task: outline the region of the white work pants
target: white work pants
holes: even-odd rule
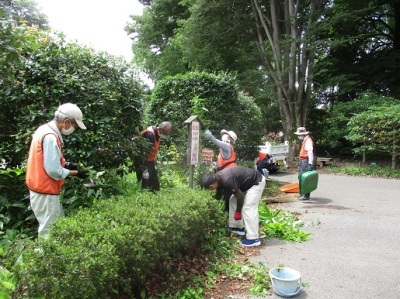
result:
[[[60,217],[64,216],[64,212],[60,202],[60,195],[52,195],[37,193],[33,191],[30,191],[30,199],[31,207],[39,224],[38,232],[38,236],[42,238],[48,238],[49,233],[51,225]]]
[[[237,201],[236,196],[232,195],[229,202],[229,227],[243,228],[243,222],[246,229],[246,238],[251,240],[259,238],[259,218],[258,207],[266,182],[265,177],[262,177],[262,180],[259,184],[252,187],[246,192],[244,200],[244,204],[242,210],[242,220],[236,221],[234,218],[234,213],[236,210],[237,205]]]

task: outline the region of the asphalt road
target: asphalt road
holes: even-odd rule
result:
[[[301,231],[312,233],[309,240],[303,243],[294,243],[273,239],[264,239],[259,256],[252,257],[251,261],[255,263],[261,262],[269,268],[283,266],[291,268],[300,272],[304,286],[295,298],[323,299],[328,298],[340,299],[371,298],[400,299],[400,180],[394,180],[320,174],[319,178],[318,189],[311,194],[311,201],[301,201],[297,199],[291,202],[278,204],[278,208],[300,213],[299,217],[306,225]],[[297,174],[289,173],[279,173],[270,176],[270,180],[277,180],[290,183],[297,181]],[[282,298],[274,294],[262,298]]]

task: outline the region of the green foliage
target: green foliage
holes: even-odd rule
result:
[[[178,258],[192,248],[197,248],[203,244],[207,235],[217,227],[223,226],[222,210],[218,203],[204,192],[183,188],[175,189],[156,194],[144,192],[122,198],[114,198],[107,201],[101,201],[90,209],[81,209],[68,217],[60,218],[53,226],[50,239],[40,241],[39,250],[30,247],[23,253],[23,262],[14,268],[18,286],[14,298],[40,296],[59,298],[108,298],[113,294],[126,295],[139,294],[144,287],[144,283],[151,273],[158,273],[167,277],[169,273],[171,257]]]
[[[2,299],[6,299],[10,298],[9,295],[9,293],[15,290],[15,283],[12,277],[12,273],[2,266],[0,266],[0,298]]]
[[[91,207],[92,204],[100,200],[106,200],[114,195],[123,195],[132,194],[137,184],[136,179],[133,174],[129,175],[128,173],[128,169],[122,170],[118,169],[110,169],[106,171],[97,172],[89,168],[90,180],[83,180],[76,177],[68,177],[61,193],[61,202],[66,213],[74,210],[80,207]]]
[[[16,236],[22,233],[32,237],[37,235],[37,222],[33,213],[29,206],[29,191],[25,184],[25,168],[16,168],[14,169],[0,170],[0,247],[7,249],[13,242]],[[91,181],[84,181],[76,177],[67,177],[64,187],[61,194],[61,202],[66,214],[80,207],[89,207],[97,201],[107,199],[113,195],[130,194],[140,188],[132,174],[129,176],[127,167],[124,169],[112,169],[102,172],[97,172],[89,168]],[[93,186],[86,185],[93,182]]]
[[[9,166],[21,165],[26,158],[31,135],[38,126],[52,119],[54,112],[60,104],[70,102],[77,104],[83,112],[84,121],[89,130],[83,131],[79,130],[72,135],[65,138],[65,145],[64,154],[67,160],[74,162],[81,162],[85,165],[92,166],[98,171],[103,170],[123,164],[128,156],[134,156],[140,149],[132,146],[131,138],[136,134],[141,120],[142,96],[142,87],[134,69],[122,59],[110,56],[105,53],[96,53],[91,49],[71,43],[65,43],[62,36],[51,40],[44,32],[26,31],[26,36],[35,37],[36,42],[40,43],[40,48],[23,60],[16,75],[12,88],[0,89],[0,94],[2,109],[0,116],[2,132],[0,150]],[[23,47],[24,54],[28,54]]]
[[[36,26],[44,30],[49,29],[47,17],[44,13],[41,12],[36,1],[32,0],[4,0],[0,2],[0,9],[4,10],[5,18],[13,20],[18,25]]]
[[[355,164],[350,164],[342,166],[332,166],[324,168],[324,172],[335,174],[342,174],[354,176],[363,176],[368,177],[385,178],[400,179],[400,170],[395,170],[391,167],[382,166],[378,165],[374,166],[370,165],[362,165],[354,163]]]
[[[394,171],[398,168],[397,160],[400,155],[400,127],[398,121],[398,116],[400,113],[400,105],[395,105],[391,106],[371,107],[366,111],[353,116],[348,123],[349,133],[346,138],[356,144],[362,144],[353,150],[357,153],[372,151],[379,151],[389,153],[392,157],[392,167]]]
[[[29,228],[34,221],[34,217],[32,213],[29,209],[29,192],[25,185],[25,170],[20,168],[16,168],[11,170],[0,170],[0,241],[7,228],[8,229],[15,229],[19,230],[24,227]]]
[[[372,93],[366,93],[361,95],[355,100],[344,103],[338,103],[332,107],[325,123],[325,130],[322,131],[318,137],[318,143],[324,145],[328,151],[335,152],[339,149],[352,146],[345,137],[349,132],[348,123],[351,117],[366,111],[371,107],[376,106],[389,107],[398,103],[399,101],[393,98],[387,97]]]
[[[260,129],[262,121],[260,108],[254,103],[252,98],[238,92],[237,86],[233,77],[224,74],[188,73],[189,74],[170,77],[157,83],[153,91],[151,105],[149,112],[153,122],[159,122],[163,120],[170,120],[174,127],[172,134],[172,139],[183,160],[186,153],[188,128],[182,123],[192,115],[197,115],[203,123],[205,128],[210,129],[217,137],[223,128],[237,132],[238,137],[238,141],[235,146],[241,160],[250,157],[255,156],[258,143],[262,133]],[[209,143],[204,143],[205,146],[213,146]]]
[[[265,70],[259,67],[262,63],[255,41],[255,29],[252,17],[251,8],[246,0],[232,1],[183,1],[159,0],[157,1],[145,1],[148,6],[141,16],[132,16],[132,22],[126,26],[125,30],[130,34],[135,34],[136,38],[133,43],[133,50],[135,54],[135,61],[155,81],[161,80],[166,77],[196,71],[216,72],[225,71],[236,73],[240,89],[250,94],[264,106],[267,92],[271,91],[265,78]]]
[[[14,79],[15,72],[17,69],[23,54],[29,54],[40,46],[34,37],[23,34],[27,28],[20,26],[16,26],[15,22],[3,19],[4,10],[0,6],[0,78],[0,86],[3,88],[10,88]],[[33,31],[36,29],[28,29]],[[0,117],[1,122],[3,121]]]
[[[133,51],[135,54],[135,62],[142,67],[149,76],[154,80],[163,79],[166,75],[177,74],[186,71],[185,61],[182,58],[180,47],[176,45],[173,38],[174,33],[178,26],[178,21],[187,18],[189,14],[188,7],[184,2],[176,0],[161,1],[151,1],[145,5],[151,5],[146,8],[141,16],[132,16],[132,23],[127,25],[124,29],[130,34],[135,34],[136,38],[133,45]]]
[[[358,1],[342,0],[335,0],[325,11],[325,20],[318,29],[319,40],[325,51],[317,60],[317,67],[314,83],[317,88],[321,87],[323,99],[332,102],[341,101],[350,101],[360,93],[367,91],[373,91],[399,98],[400,92],[397,82],[400,81],[398,72],[400,60],[398,45],[400,38],[397,27],[399,22],[398,5],[397,1],[375,0]]]
[[[265,233],[267,237],[274,237],[288,241],[303,242],[307,240],[310,234],[310,233],[301,232],[299,228],[303,226],[303,222],[299,221],[296,215],[290,212],[285,211],[278,209],[274,210],[270,210],[266,204],[261,204],[258,209],[259,211],[260,222],[260,226],[261,230]]]

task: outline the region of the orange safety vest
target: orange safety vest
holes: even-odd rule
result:
[[[258,152],[258,160],[256,161],[256,165],[257,164],[264,160],[268,154],[269,153],[262,152]]]
[[[309,137],[312,143],[312,139],[307,135],[304,139],[302,143],[301,150],[300,148],[299,158],[302,159],[308,159],[308,153],[305,149],[305,147],[306,141]],[[313,144],[312,144],[313,146],[315,145]]]
[[[61,154],[60,159],[60,163],[63,168],[65,164],[64,157],[62,151],[62,144],[60,139],[56,132],[47,124],[46,124],[39,127],[35,133],[34,133],[30,148],[29,153],[27,164],[26,175],[26,183],[29,189],[38,193],[44,194],[59,195],[61,192],[62,187],[65,181],[64,179],[60,180],[56,180],[51,177],[47,173],[44,168],[44,157],[42,145],[43,140],[45,136],[49,134],[53,134],[57,139],[57,143]]]
[[[154,161],[155,158],[158,152],[158,151],[160,144],[160,137],[157,141],[156,137],[156,133],[154,129],[151,126],[141,132],[142,137],[147,132],[153,133],[152,134],[154,138],[154,144],[153,148],[149,154],[146,160],[148,162]]]
[[[231,157],[225,160],[222,156],[222,150],[220,150],[217,159],[217,164],[218,170],[219,170],[235,166],[237,166],[236,159],[237,158],[236,153],[232,145],[230,145],[231,149]]]

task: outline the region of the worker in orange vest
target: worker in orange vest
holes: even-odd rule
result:
[[[221,140],[218,139],[208,130],[205,131],[204,136],[206,138],[219,148],[219,153],[217,159],[217,167],[216,171],[219,171],[228,168],[237,166],[236,159],[237,159],[237,155],[233,145],[234,145],[237,140],[237,134],[233,131],[229,131],[222,129],[220,133],[221,135]],[[231,191],[228,189],[224,190],[221,185],[216,191],[215,198],[218,199],[224,198],[225,204],[225,211],[228,212],[229,210],[229,200],[232,195]]]
[[[314,143],[308,132],[305,127],[298,127],[295,133],[298,137],[298,138],[302,143],[299,155],[299,171],[298,175],[299,181],[302,174],[307,171],[313,170],[314,154]],[[310,200],[310,193],[306,194],[300,194],[300,200]]]
[[[264,168],[265,166],[268,162],[270,158],[271,157],[267,154],[269,153],[259,151],[258,154],[258,158],[256,162],[256,166],[258,171],[267,179],[269,175],[268,169]]]
[[[204,136],[219,148],[219,153],[217,159],[217,171],[230,167],[237,166],[236,160],[237,156],[233,145],[237,142],[237,136],[235,132],[223,129],[220,133],[221,133],[221,140],[220,140],[213,136],[211,132],[208,130],[205,131]]]
[[[135,169],[137,177],[138,182],[141,182],[142,188],[151,190],[153,192],[160,191],[160,185],[157,172],[155,165],[155,162],[161,141],[161,138],[165,138],[170,135],[172,130],[172,126],[170,122],[164,121],[158,126],[150,126],[141,132],[141,136],[145,138],[152,146],[143,165],[135,165]]]
[[[26,183],[30,191],[30,204],[35,216],[39,223],[38,233],[39,237],[48,238],[51,225],[60,217],[65,215],[60,202],[60,195],[66,176],[76,176],[83,179],[88,177],[87,171],[78,169],[77,163],[65,162],[63,154],[63,140],[62,135],[70,135],[75,129],[79,128],[85,130],[86,128],[82,121],[82,111],[74,104],[69,103],[59,106],[54,115],[54,119],[38,128],[33,135],[27,162],[26,177]]]

